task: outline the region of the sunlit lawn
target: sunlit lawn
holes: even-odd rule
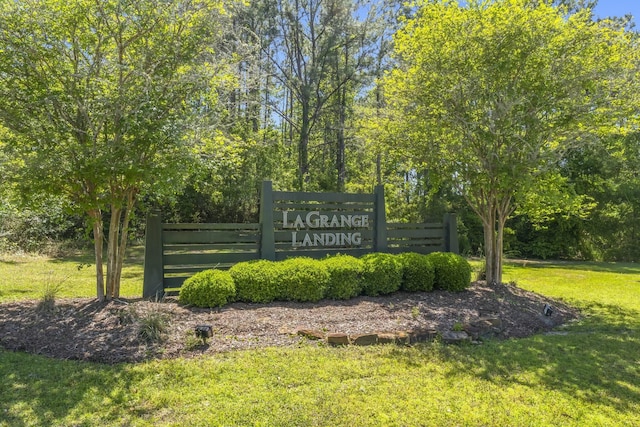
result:
[[[558,333],[502,342],[493,340],[480,346],[445,346],[438,343],[408,347],[389,346],[333,348],[307,346],[226,353],[213,357],[106,366],[80,362],[50,360],[43,357],[0,351],[0,426],[77,425],[120,425],[355,426],[640,426],[640,268],[633,264],[551,263],[507,263],[504,278],[531,290],[570,301],[584,311],[585,319],[561,329]],[[7,265],[0,263],[0,273],[5,277]],[[88,296],[92,294],[91,285],[86,286]]]
[[[0,254],[0,302],[22,299],[38,299],[47,285],[59,286],[58,297],[96,297],[95,260],[92,253],[87,252],[67,257],[63,259],[31,254]],[[142,293],[143,269],[143,248],[139,246],[127,249],[127,259],[123,268],[121,287],[121,297],[140,297]]]

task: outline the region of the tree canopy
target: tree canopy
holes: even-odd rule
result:
[[[95,244],[98,299],[118,297],[120,277],[131,213],[140,194],[151,188],[171,187],[185,165],[187,136],[193,133],[193,120],[210,87],[215,87],[216,69],[212,65],[212,41],[217,33],[216,17],[222,12],[220,2],[207,0],[177,1],[148,0],[143,2],[134,1],[42,0],[0,3],[0,121],[9,131],[6,141],[12,156],[22,162],[14,170],[14,178],[22,194],[35,197],[42,193],[58,195],[69,201],[71,209],[85,213],[91,220]],[[107,241],[107,276],[104,282],[102,251],[103,240]]]
[[[453,1],[421,2],[415,18],[409,19],[395,37],[395,50],[399,65],[383,81],[386,98],[390,104],[389,141],[410,153],[416,165],[424,165],[442,181],[450,182],[482,220],[488,281],[500,281],[504,225],[516,208],[523,205],[530,194],[543,195],[554,192],[544,187],[556,183],[562,188],[563,181],[557,174],[558,166],[568,147],[587,144],[598,139],[603,133],[623,132],[634,109],[629,89],[636,83],[635,50],[629,33],[602,22],[593,22],[588,8],[568,15],[565,10],[546,3],[523,0],[472,1],[464,7]]]

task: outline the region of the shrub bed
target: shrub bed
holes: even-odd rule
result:
[[[180,289],[179,296],[180,303],[188,304],[200,307],[217,307],[225,305],[235,299],[236,290],[233,279],[228,271],[214,270],[207,270],[195,274],[187,279],[185,281]]]
[[[472,268],[466,259],[459,255],[453,253],[435,252],[427,255],[427,259],[433,264],[434,270],[434,288],[451,291],[461,291],[469,287],[471,282],[471,274]]]
[[[433,291],[435,274],[433,265],[426,256],[421,254],[408,252],[400,254],[397,257],[402,265],[403,271],[402,283],[400,289],[406,291]]]
[[[229,272],[235,283],[237,299],[244,302],[265,303],[271,302],[279,296],[279,282],[280,278],[277,263],[266,260],[258,260],[256,261],[242,262],[235,265],[229,270]]]
[[[309,301],[314,302],[321,300],[324,296],[330,279],[330,275],[325,266],[321,261],[314,259],[303,257],[295,257],[275,264],[278,271],[279,281],[278,299],[305,302]]]
[[[363,262],[363,294],[370,296],[374,296],[388,294],[399,290],[402,280],[402,265],[395,255],[384,253],[373,253],[365,255],[361,259]]]
[[[326,292],[326,297],[333,299],[349,299],[358,296],[362,290],[362,277],[364,266],[363,261],[350,255],[336,255],[321,260],[330,275]]]

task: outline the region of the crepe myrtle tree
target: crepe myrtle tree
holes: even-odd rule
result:
[[[183,168],[189,151],[187,145],[195,116],[192,99],[205,100],[207,89],[215,80],[211,46],[219,27],[216,23],[224,12],[217,0],[153,0],[133,1],[111,0],[28,0],[0,2],[0,124],[10,131],[4,142],[13,162],[12,178],[23,195],[36,197],[40,194],[57,195],[70,201],[70,206],[90,218],[95,246],[97,299],[118,298],[129,224],[136,201],[144,191],[173,186]],[[104,240],[107,248],[106,260],[103,254]],[[102,262],[106,261],[106,279]]]
[[[389,108],[389,120],[377,126],[387,129],[389,145],[410,154],[415,164],[424,166],[442,182],[449,182],[483,221],[487,282],[501,282],[504,228],[507,220],[515,211],[548,191],[544,184],[557,183],[550,193],[558,197],[546,199],[547,204],[562,200],[561,191],[569,186],[560,177],[557,167],[568,147],[597,142],[600,136],[613,132],[623,132],[636,102],[631,97],[636,83],[634,63],[637,49],[630,34],[606,21],[594,22],[588,7],[573,13],[544,1],[512,0],[481,1],[471,0],[462,5],[455,1],[419,1],[416,15],[395,35],[395,52],[398,65],[382,82]]]

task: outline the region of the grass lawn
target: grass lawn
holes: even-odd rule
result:
[[[523,288],[564,299],[582,308],[587,317],[553,334],[503,342],[492,341],[479,346],[446,346],[436,343],[407,348],[388,345],[375,347],[270,349],[228,353],[213,357],[106,366],[82,362],[49,360],[43,357],[0,351],[0,426],[73,425],[120,425],[338,426],[640,426],[640,267],[630,264],[511,262],[505,266],[505,279],[515,281]],[[19,294],[8,289],[28,289],[26,277],[16,277],[16,265],[0,261],[0,290],[5,291],[4,300],[26,296],[38,298],[34,290]],[[140,294],[141,265],[132,271],[132,295]],[[90,297],[94,289],[78,280],[77,288]],[[70,273],[77,260],[56,263],[67,266]],[[24,262],[50,266],[50,260]]]
[[[46,286],[59,286],[59,291],[57,296],[61,298],[72,297],[96,297],[95,259],[92,253],[88,252],[66,257],[62,259],[30,254],[10,255],[0,253],[0,302],[24,299],[39,299]],[[144,248],[137,246],[127,249],[127,258],[123,267],[121,286],[121,297],[140,297],[142,292]]]

